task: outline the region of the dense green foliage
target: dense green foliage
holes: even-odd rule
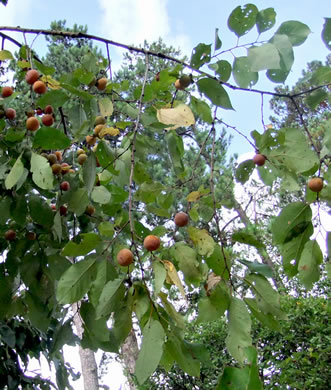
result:
[[[214,46],[201,43],[194,48],[189,62],[146,48],[125,47],[142,58],[127,57],[130,66],[137,69],[136,78],[126,79],[126,70],[112,79],[110,63],[92,45],[93,39],[77,26],[73,32],[66,29],[64,21],[53,25],[64,31],[26,30],[21,28],[1,29],[0,34],[6,40],[6,30],[45,35],[51,47],[44,61],[22,43],[16,56],[4,48],[0,53],[2,71],[17,69],[14,86],[3,83],[0,111],[0,183],[1,187],[0,244],[2,254],[0,280],[0,320],[5,333],[0,340],[6,347],[19,351],[13,323],[26,324],[45,341],[51,335],[53,346],[32,351],[37,355],[42,351],[57,370],[56,386],[60,389],[70,388],[61,352],[64,344],[76,341],[86,348],[117,353],[131,330],[133,317],[137,322],[142,335],[142,345],[136,362],[135,379],[141,386],[159,366],[168,371],[175,363],[190,377],[200,377],[200,366],[211,360],[206,346],[185,340],[186,319],[196,308],[198,323],[209,323],[227,314],[225,347],[234,364],[225,368],[215,389],[231,388],[259,390],[262,386],[259,373],[261,358],[252,338],[252,324],[257,320],[276,331],[287,317],[276,290],[278,270],[268,255],[280,250],[283,270],[288,278],[297,278],[308,291],[319,280],[323,254],[316,240],[310,238],[315,224],[322,228],[320,219],[313,217],[313,205],[329,207],[331,192],[329,167],[331,151],[330,138],[327,134],[318,144],[314,141],[296,100],[299,95],[282,95],[292,101],[299,114],[300,127],[265,128],[262,133],[252,131],[249,141],[255,151],[266,156],[266,163],[256,168],[265,187],[270,191],[275,187],[290,195],[300,190],[302,194],[298,201],[272,208],[264,225],[257,224],[253,214],[248,213],[251,200],[237,199],[234,189],[236,182],[246,184],[256,167],[251,159],[241,163],[233,174],[225,162],[226,140],[218,128],[222,110],[232,110],[231,93],[265,93],[251,88],[258,82],[259,72],[264,71],[271,82],[284,83],[293,63],[295,47],[304,43],[310,32],[309,26],[297,21],[284,22],[273,31],[267,43],[262,40],[276,24],[276,12],[271,8],[260,10],[253,4],[236,7],[229,17],[227,26],[238,38],[238,48],[247,32],[256,27],[260,41],[247,45],[248,55],[235,57],[233,64],[222,58],[222,43],[217,33]],[[312,72],[307,81],[307,104],[312,108],[329,98],[330,72],[327,68]],[[76,303],[84,326],[83,338],[79,342],[73,334],[71,305]],[[131,249],[135,262],[128,267],[121,267],[117,261],[117,253],[125,247]],[[313,176],[324,176],[323,189],[315,192],[303,186]],[[175,226],[173,216],[180,209],[189,215],[189,225],[181,227]],[[148,251],[144,239],[151,234],[161,238],[161,247]],[[31,86],[26,85],[25,76],[29,68],[39,70],[39,79]],[[328,46],[330,25],[328,18],[322,30],[322,39]],[[16,389],[18,385],[7,378],[7,389]],[[254,255],[242,259],[243,247]],[[12,356],[11,362],[19,374],[16,357]],[[68,59],[56,60],[62,50]],[[233,214],[240,219],[240,224],[233,225]],[[160,58],[163,64],[160,73],[156,72]],[[179,296],[184,301],[180,311],[178,305]],[[193,308],[188,300],[197,298]],[[23,349],[24,362],[27,357],[27,349]]]
[[[253,344],[258,348],[260,374],[266,389],[328,389],[329,377],[328,363],[331,357],[330,339],[331,329],[329,318],[330,314],[327,299],[322,297],[307,297],[295,298],[284,296],[282,300],[283,309],[288,313],[288,320],[281,322],[281,330],[277,331],[261,326],[260,322],[254,320],[252,326]],[[208,346],[210,360],[202,364],[200,378],[194,378],[189,376],[176,365],[169,371],[158,369],[146,386],[140,389],[158,390],[189,389],[214,390],[219,378],[225,367],[234,363],[226,348],[225,341],[227,333],[227,324],[223,317],[205,326],[194,322],[189,324],[187,332],[187,339],[194,343],[200,343]]]

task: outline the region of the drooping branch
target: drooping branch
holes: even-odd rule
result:
[[[230,83],[222,81],[213,75],[200,69],[194,67],[184,61],[161,52],[157,52],[125,44],[104,38],[98,36],[80,32],[60,31],[41,29],[35,29],[16,27],[4,26],[0,26],[0,34],[4,38],[9,40],[16,45],[20,47],[22,46],[19,42],[4,34],[1,31],[7,31],[20,32],[28,34],[38,34],[48,36],[59,36],[77,39],[87,39],[101,42],[107,45],[107,44],[145,55],[152,56],[177,63],[203,76],[210,78],[227,87],[233,90],[237,90],[262,94],[292,99],[291,98],[300,96],[306,94],[308,94],[318,89],[330,86],[331,83],[324,84],[292,95],[290,94],[286,94],[270,91],[265,91],[257,89],[239,87]]]

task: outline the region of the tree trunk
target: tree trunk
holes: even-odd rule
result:
[[[81,364],[81,368],[84,384],[84,390],[99,390],[98,371],[94,353],[91,349],[85,349],[79,346],[79,352]],[[74,322],[77,332],[78,337],[82,340],[83,334],[83,325],[82,320],[79,313],[79,305],[76,303],[71,306],[74,312]]]
[[[121,348],[121,356],[125,369],[125,374],[128,380],[130,390],[137,390],[137,388],[133,382],[132,377],[134,373],[136,360],[137,360],[139,351],[138,346],[137,339],[135,333],[132,328],[128,336]]]

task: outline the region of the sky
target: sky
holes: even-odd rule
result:
[[[89,33],[124,43],[138,45],[143,43],[144,39],[151,41],[162,37],[166,44],[178,47],[189,57],[193,47],[202,42],[208,44],[214,42],[215,28],[219,28],[219,35],[223,43],[222,49],[231,48],[236,44],[236,36],[227,29],[227,19],[231,11],[239,5],[243,5],[247,2],[234,0],[206,0],[200,1],[174,0],[25,0],[9,0],[7,7],[0,5],[0,26],[19,26],[29,28],[49,28],[51,21],[65,19],[69,28],[74,24],[87,25]],[[309,61],[316,60],[324,61],[329,52],[321,40],[321,32],[325,17],[331,17],[330,0],[251,0],[260,9],[274,7],[277,14],[276,26],[266,36],[267,40],[281,23],[288,20],[298,20],[308,25],[312,31],[304,45],[295,48],[295,61],[292,72],[286,82],[291,85],[300,77],[302,70]],[[247,136],[254,128],[262,133],[261,108],[260,95],[249,93],[229,91],[235,111],[220,110],[220,115],[225,122],[235,126]],[[229,152],[241,154],[253,151],[251,146],[242,138],[235,135]],[[255,88],[271,90],[276,86],[262,77]],[[116,66],[120,65],[121,54],[116,48],[110,52],[112,59]],[[121,376],[116,374],[109,384],[111,390],[118,390]],[[267,124],[270,113],[267,99],[264,103],[264,120]],[[38,37],[35,43],[35,50],[43,50],[43,37]],[[249,42],[256,40],[256,30],[243,39]],[[22,34],[10,34],[22,43]],[[232,62],[233,56],[222,57]],[[27,36],[30,43],[33,36]],[[74,387],[80,389],[81,384]],[[244,50],[240,55],[246,55]]]

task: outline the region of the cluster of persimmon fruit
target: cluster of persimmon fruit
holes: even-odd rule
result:
[[[123,248],[118,252],[117,257],[118,264],[125,267],[128,266],[134,262],[134,256],[131,250],[127,248]],[[155,235],[147,235],[143,241],[143,245],[146,250],[151,252],[157,250],[160,246],[161,242],[160,238]],[[175,225],[179,227],[183,227],[187,225],[189,221],[188,215],[184,212],[179,212],[174,216],[174,221]]]
[[[323,188],[323,178],[321,177],[313,177],[309,179],[308,184],[308,188],[312,191],[317,193],[321,191]],[[268,158],[264,155],[259,153],[256,153],[253,158],[253,161],[255,165],[259,166],[263,166],[265,163],[267,159]]]
[[[26,129],[33,132],[39,129],[40,122],[37,116],[42,116],[41,121],[43,125],[48,127],[53,125],[55,119],[53,106],[47,105],[44,109],[38,108],[35,110],[32,109],[26,112]],[[64,174],[76,172],[70,165],[62,161],[62,151],[56,151],[51,153],[42,153],[41,155],[47,159],[51,167],[53,174],[62,179]],[[29,84],[34,92],[41,95],[47,92],[47,84],[40,79],[41,75],[36,69],[29,69],[25,75],[25,81]],[[86,141],[88,145],[94,145],[98,132],[97,125],[105,124],[105,119],[101,117],[97,117],[93,136],[87,136]],[[0,120],[4,117],[9,120],[14,120],[16,117],[16,110],[12,108],[8,108],[4,111],[0,106]],[[108,80],[104,77],[94,81],[94,84],[99,91],[105,90]],[[1,97],[4,98],[10,97],[15,92],[12,86],[4,86],[1,90]],[[7,241],[12,241],[16,240],[17,234],[14,229],[10,229],[5,232],[4,237]],[[81,166],[86,161],[87,155],[83,149],[78,149],[77,153],[78,157],[78,162]],[[66,180],[62,180],[59,186],[60,190],[65,192],[70,190],[70,183]],[[61,216],[66,216],[68,212],[67,206],[62,204],[59,208],[59,212]],[[95,209],[93,205],[88,205],[85,211],[87,215],[91,216],[95,213]],[[36,233],[32,231],[28,231],[25,237],[29,240],[36,240]],[[56,204],[51,204],[52,211],[57,211]]]

